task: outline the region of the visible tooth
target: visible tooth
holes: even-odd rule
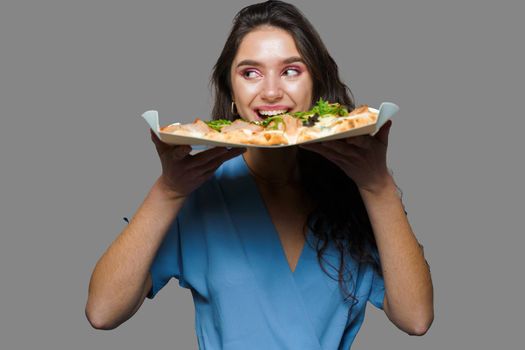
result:
[[[262,115],[271,116],[281,114],[286,112],[286,110],[281,110],[269,111],[265,111],[259,110],[259,113]]]

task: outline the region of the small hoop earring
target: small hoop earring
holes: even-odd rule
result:
[[[238,114],[235,103],[236,102],[232,101],[231,106],[231,112],[234,116]]]

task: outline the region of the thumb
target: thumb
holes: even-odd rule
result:
[[[166,149],[170,148],[170,146],[159,139],[159,138],[150,128],[150,132],[151,138],[156,148],[159,155],[166,151]]]
[[[390,128],[392,124],[392,120],[388,120],[380,129],[376,134],[375,137],[376,139],[385,145],[388,145],[388,140]]]

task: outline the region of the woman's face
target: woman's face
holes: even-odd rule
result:
[[[313,83],[310,74],[298,51],[292,36],[282,29],[271,27],[262,27],[247,34],[241,42],[231,68],[232,93],[238,113],[244,120],[253,121],[263,120],[267,115],[308,110],[311,106]]]

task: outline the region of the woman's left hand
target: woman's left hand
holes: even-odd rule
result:
[[[361,191],[365,190],[374,193],[378,193],[386,186],[392,185],[393,181],[386,164],[386,155],[388,143],[388,136],[392,121],[388,120],[374,136],[369,135],[365,135],[318,143],[299,145],[299,147],[315,152],[323,156],[341,168],[356,184]]]

